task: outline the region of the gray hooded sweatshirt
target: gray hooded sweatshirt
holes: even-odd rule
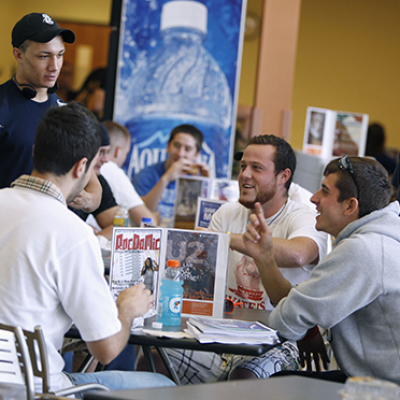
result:
[[[313,271],[310,279],[291,289],[288,296],[280,301],[276,308],[270,315],[269,324],[287,339],[296,340],[303,338],[307,330],[316,325],[326,328],[331,328],[331,345],[336,359],[341,369],[349,376],[370,376],[391,381],[400,384],[400,233],[399,202],[394,202],[384,208],[359,219],[346,226],[337,237],[335,248]]]

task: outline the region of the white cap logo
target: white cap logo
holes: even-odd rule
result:
[[[42,14],[43,19],[43,23],[45,23],[49,25],[54,25],[54,21],[50,16],[46,14]]]

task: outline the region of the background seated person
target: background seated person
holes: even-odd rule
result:
[[[273,250],[273,239],[260,204],[256,204],[256,214],[251,215],[251,220],[244,238],[247,251],[254,258],[265,288],[273,303],[277,304],[269,318],[269,325],[278,330],[283,337],[293,340],[302,339],[308,333],[302,356],[310,361],[312,355],[315,362],[319,364],[319,356],[327,364],[325,347],[317,331],[318,325],[331,330],[331,344],[335,358],[342,372],[342,382],[349,376],[370,376],[400,384],[400,261],[398,255],[400,251],[400,223],[398,201],[390,204],[391,190],[387,172],[378,161],[365,157],[345,157],[333,160],[326,166],[322,188],[311,197],[319,213],[316,224],[317,230],[327,232],[336,238],[336,244],[332,251],[313,271],[310,279],[294,287],[283,277]]]
[[[367,140],[366,144],[365,155],[373,157],[382,164],[387,171],[389,175],[393,174],[396,168],[396,159],[392,158],[386,153],[385,146],[386,136],[384,127],[378,123],[374,123],[369,125],[367,133]]]
[[[264,135],[251,138],[242,156],[239,177],[240,198],[238,202],[230,202],[222,205],[213,215],[209,229],[220,232],[231,232],[231,251],[229,257],[226,296],[236,302],[242,301],[245,308],[257,309],[260,313],[273,309],[253,259],[247,253],[242,237],[251,216],[255,211],[254,204],[259,201],[267,216],[268,224],[273,233],[273,252],[284,275],[294,284],[308,279],[314,266],[326,254],[327,234],[316,232],[315,225],[316,211],[305,205],[288,199],[288,191],[296,166],[296,156],[290,145],[284,140],[272,135]],[[182,383],[206,383],[229,379],[267,378],[279,370],[295,370],[299,368],[297,347],[295,343],[287,342],[259,357],[247,357],[224,354],[220,355],[207,352],[184,351],[177,349],[166,349]],[[140,368],[146,368],[140,362]]]
[[[100,231],[94,228],[96,233],[105,237],[110,241],[112,237],[112,232],[114,215],[118,207],[118,206],[113,196],[112,191],[107,181],[100,173],[101,166],[108,161],[108,154],[110,147],[110,140],[106,129],[100,122],[101,138],[101,144],[98,157],[94,166],[93,169],[102,187],[102,193],[100,206],[92,212],[87,212],[83,209],[79,210],[71,208],[71,210],[85,221],[91,213],[96,220],[98,225],[101,229]]]
[[[0,190],[0,275],[0,322],[33,331],[36,324],[43,328],[50,368],[50,390],[57,390],[82,383],[100,382],[111,389],[122,389],[173,385],[172,381],[161,375],[132,372],[106,371],[95,373],[62,373],[63,360],[59,352],[65,334],[73,323],[77,327],[91,354],[103,364],[107,364],[117,356],[125,346],[129,337],[133,319],[144,314],[151,306],[154,299],[150,292],[141,284],[121,292],[115,304],[103,274],[103,264],[98,243],[91,229],[79,218],[68,210],[66,206],[85,186],[96,162],[101,139],[98,122],[92,113],[78,103],[70,103],[66,106],[50,108],[39,125],[35,139],[32,176],[23,175],[13,183],[13,187]],[[36,392],[41,392],[41,383],[39,378],[35,383]]]
[[[137,193],[129,178],[121,168],[125,161],[130,148],[131,138],[129,131],[123,126],[113,121],[104,121],[103,124],[107,130],[110,138],[110,148],[108,154],[108,162],[104,163],[100,170],[101,175],[106,179],[112,190],[113,195],[118,205],[124,206],[128,210],[130,219],[132,226],[140,226],[143,217],[150,218],[154,218],[149,209],[144,205],[143,201]]]
[[[203,135],[198,129],[191,125],[180,125],[172,130],[170,136],[167,146],[168,155],[166,160],[147,167],[134,176],[133,183],[138,193],[143,199],[146,205],[152,212],[158,211],[160,220],[159,226],[172,226],[173,221],[176,183],[176,178],[187,174],[205,176],[209,176],[208,166],[204,163],[197,162],[201,149],[203,141]]]

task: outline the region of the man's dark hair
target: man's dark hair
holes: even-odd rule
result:
[[[33,160],[33,166],[35,170],[41,173],[52,173],[58,176],[62,176],[68,173],[75,164],[85,156],[88,160],[86,170],[89,168],[90,164],[96,155],[99,149],[101,141],[101,133],[99,123],[94,115],[82,105],[75,102],[71,102],[66,105],[61,107],[52,107],[48,110],[38,128],[35,140]]]
[[[380,163],[373,159],[368,157],[348,157],[354,173],[355,181],[348,170],[344,170],[339,167],[339,159],[335,159],[329,162],[324,171],[324,176],[334,173],[338,173],[338,178],[335,183],[339,191],[338,201],[342,202],[352,197],[357,198],[359,203],[359,216],[360,218],[372,212],[386,207],[390,202],[392,193],[392,189],[389,183],[388,173]],[[356,180],[358,189],[355,183]]]
[[[250,138],[247,146],[254,144],[259,145],[271,145],[275,147],[275,152],[273,158],[275,169],[275,175],[288,168],[291,172],[291,176],[284,185],[288,191],[291,184],[296,167],[296,156],[292,148],[289,143],[285,140],[281,138],[274,135],[262,135],[256,136]]]
[[[195,127],[191,125],[187,124],[183,124],[174,128],[171,132],[170,137],[168,141],[168,143],[170,143],[178,133],[183,133],[191,135],[194,138],[196,142],[196,148],[198,153],[201,149],[203,141],[203,135],[201,131]]]

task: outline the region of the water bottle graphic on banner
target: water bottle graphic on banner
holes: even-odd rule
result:
[[[132,177],[145,167],[166,159],[166,146],[172,129],[181,124],[193,124],[204,134],[204,142],[201,154],[201,161],[208,163],[212,174],[218,177],[228,177],[230,132],[232,107],[232,99],[226,76],[214,58],[203,46],[207,33],[207,7],[200,2],[175,0],[164,3],[161,14],[160,35],[163,42],[148,55],[146,79],[129,111],[130,120],[124,121],[132,136],[132,149],[126,165],[128,176]]]

